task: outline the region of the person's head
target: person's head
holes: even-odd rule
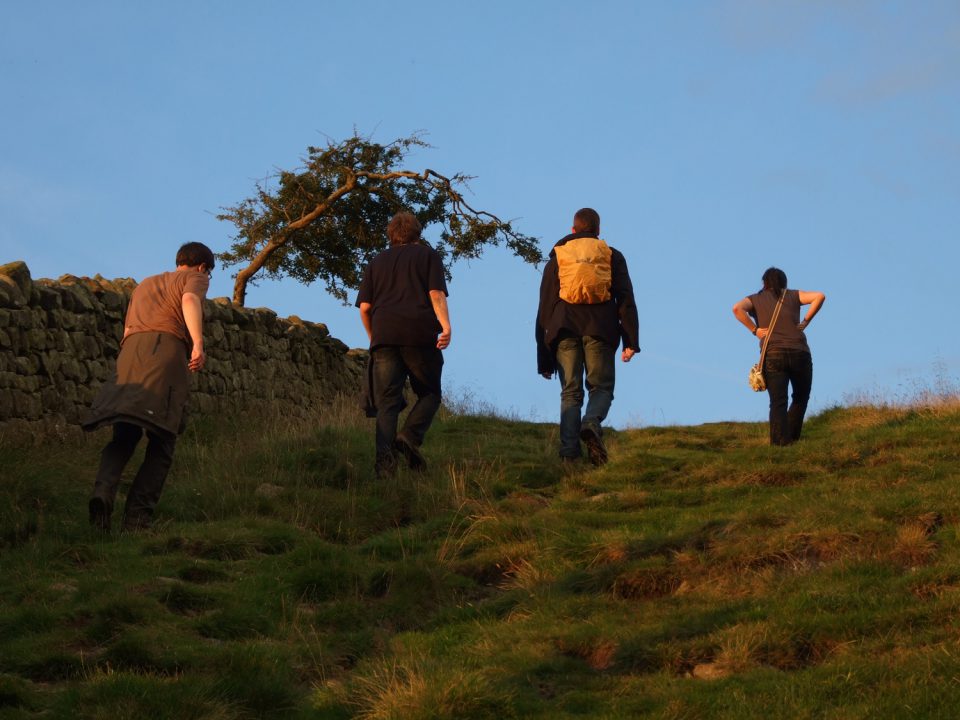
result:
[[[212,251],[205,244],[197,242],[190,242],[181,246],[176,255],[176,267],[184,266],[193,267],[204,266],[199,268],[203,272],[210,274],[215,266],[215,257]]]
[[[421,238],[422,227],[415,215],[408,211],[400,211],[393,216],[389,222],[387,228],[387,236],[391,246],[397,246],[415,243]]]
[[[781,269],[774,267],[770,267],[764,273],[762,277],[763,286],[763,290],[771,290],[775,295],[779,296],[787,287],[787,276]]]
[[[596,236],[599,236],[600,228],[600,217],[597,211],[591,208],[582,208],[575,213],[573,223],[573,229],[575,233],[591,233]]]

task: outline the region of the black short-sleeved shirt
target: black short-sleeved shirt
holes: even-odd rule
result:
[[[799,329],[801,303],[799,299],[799,291],[787,289],[785,295],[784,302],[770,338],[767,348],[767,352],[794,350],[810,352],[804,332]],[[766,290],[747,296],[753,306],[752,314],[759,327],[769,327],[777,302],[777,298],[771,290]],[[760,344],[762,349],[763,342],[761,339]]]
[[[422,346],[435,346],[437,335],[442,331],[428,293],[433,289],[448,295],[441,258],[435,250],[423,244],[408,244],[389,248],[377,255],[364,270],[356,302],[357,307],[362,303],[371,303],[372,329],[371,349],[383,345]]]

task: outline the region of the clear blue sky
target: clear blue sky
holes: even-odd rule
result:
[[[611,423],[617,426],[763,419],[767,397],[749,391],[745,377],[758,352],[754,339],[732,318],[732,303],[757,289],[764,268],[779,265],[794,288],[825,291],[828,301],[808,332],[815,365],[812,410],[822,409],[860,392],[896,395],[960,375],[960,351],[955,320],[960,224],[960,5],[955,0],[811,2],[736,0],[709,2],[362,2],[36,2],[6,2],[0,25],[0,263],[23,258],[37,278],[71,274],[137,278],[170,268],[178,244],[199,239],[218,251],[229,246],[232,226],[214,219],[219,208],[238,202],[276,168],[295,168],[306,147],[358,131],[384,142],[423,129],[434,149],[417,153],[408,166],[474,174],[472,202],[540,238],[544,251],[568,231],[574,210],[589,205],[601,212],[603,237],[627,256],[640,308],[642,354],[619,369]],[[455,266],[449,296],[455,332],[444,370],[448,387],[522,416],[554,421],[559,411],[559,386],[536,375],[533,328],[540,272],[496,249],[480,260]],[[329,324],[332,333],[354,347],[367,342],[355,309],[341,307],[318,286],[304,287],[291,280],[251,288],[247,303]],[[210,295],[230,295],[230,273],[217,270]]]

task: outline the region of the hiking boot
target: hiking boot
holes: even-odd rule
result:
[[[600,466],[604,464],[608,461],[608,455],[599,428],[588,425],[582,428],[580,435],[581,440],[586,444],[588,457],[591,463],[595,466]]]
[[[404,456],[410,469],[419,472],[424,472],[427,468],[427,463],[424,457],[416,447],[401,435],[396,438],[394,445],[395,449]]]
[[[88,503],[89,519],[90,525],[94,528],[102,532],[109,532],[111,523],[111,509],[106,501],[99,497],[92,497]]]
[[[395,453],[389,453],[391,454],[376,458],[374,472],[376,480],[388,480],[394,478],[396,474],[397,464],[397,459]]]

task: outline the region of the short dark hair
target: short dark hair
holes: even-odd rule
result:
[[[181,246],[177,252],[176,257],[176,265],[193,267],[205,264],[208,270],[213,270],[215,266],[215,257],[212,251],[205,244],[197,242],[190,242]]]
[[[597,211],[591,208],[582,208],[575,213],[573,223],[573,228],[576,233],[593,233],[599,236],[600,228],[600,217]]]
[[[400,211],[393,216],[389,222],[387,228],[387,236],[391,245],[403,245],[417,242],[420,238],[422,230],[422,226],[414,214],[408,211]]]
[[[787,288],[787,277],[784,271],[775,267],[769,267],[763,274],[762,278],[763,286],[762,290],[772,290],[777,297]]]

